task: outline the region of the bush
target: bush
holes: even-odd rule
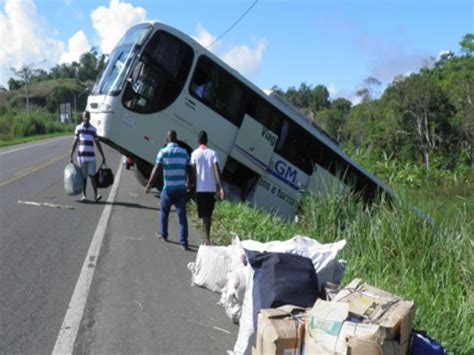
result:
[[[28,137],[53,133],[64,132],[72,132],[74,127],[73,124],[61,124],[56,116],[50,114],[44,110],[39,110],[32,112],[30,116],[23,112],[20,113],[13,108],[2,108],[0,115],[0,140],[10,140],[16,138]]]

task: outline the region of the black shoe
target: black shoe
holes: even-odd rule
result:
[[[188,251],[191,249],[186,245],[181,245],[181,247],[184,251]]]
[[[163,235],[156,233],[155,232],[156,237],[161,240],[161,241],[166,242],[168,241],[167,237],[164,237]]]

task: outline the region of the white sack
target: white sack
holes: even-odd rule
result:
[[[195,262],[188,263],[188,268],[192,274],[192,286],[197,285],[208,289],[214,292],[220,292],[227,280],[227,267],[228,261],[226,255],[226,247],[201,245],[200,244]]]
[[[239,323],[241,312],[242,306],[244,299],[246,287],[246,268],[242,263],[233,270],[229,272],[227,281],[225,286],[222,291],[221,297],[218,303],[223,306],[228,317],[235,323]]]
[[[197,256],[195,262],[188,263],[188,268],[192,274],[192,286],[197,285],[208,289],[214,292],[221,293],[227,282],[229,272],[237,267],[240,263],[241,248],[237,248],[233,246],[224,247],[220,246],[209,246],[201,245],[198,250]]]

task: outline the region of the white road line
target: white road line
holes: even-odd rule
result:
[[[55,355],[73,354],[74,345],[85,308],[95,269],[96,269],[100,252],[108,221],[111,215],[112,205],[117,191],[121,176],[122,164],[120,163],[112,189],[107,200],[107,205],[105,206],[93,237],[80,274],[77,282],[56,342],[52,354]]]
[[[54,141],[52,142],[49,138],[48,141],[30,145],[26,146],[22,146],[22,147],[10,150],[5,152],[1,152],[0,155],[0,156],[5,155],[19,151],[32,148],[36,148],[36,147],[52,143],[56,142]],[[59,141],[67,139],[70,139],[72,143],[72,139],[69,135],[68,137],[65,137],[57,140]]]

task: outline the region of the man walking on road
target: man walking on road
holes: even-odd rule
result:
[[[211,218],[215,203],[216,183],[219,185],[219,194],[222,201],[225,196],[216,153],[207,146],[208,139],[206,130],[198,132],[198,140],[199,146],[191,155],[191,164],[193,168],[193,173],[196,189],[196,199],[198,210],[198,217],[203,219],[204,237],[204,244],[209,246],[210,240]]]
[[[94,201],[97,202],[101,199],[101,195],[97,193],[97,188],[95,179],[96,169],[96,160],[94,146],[94,142],[102,157],[102,164],[104,164],[106,160],[100,143],[96,134],[97,131],[95,127],[90,124],[90,113],[87,111],[83,111],[83,122],[75,127],[75,136],[71,150],[70,161],[72,163],[75,150],[78,144],[79,144],[77,159],[78,164],[81,169],[83,179],[83,194],[80,201],[86,201],[87,199],[86,195],[87,177],[88,175],[90,177],[94,195]]]
[[[186,212],[186,192],[190,185],[190,175],[189,156],[186,150],[177,144],[177,135],[174,130],[170,130],[167,134],[167,145],[158,152],[156,162],[144,192],[149,193],[159,173],[162,172],[164,184],[160,197],[160,238],[166,242],[168,238],[168,219],[171,205],[175,205],[179,221],[179,234],[181,247],[185,250],[188,250],[188,228]]]

